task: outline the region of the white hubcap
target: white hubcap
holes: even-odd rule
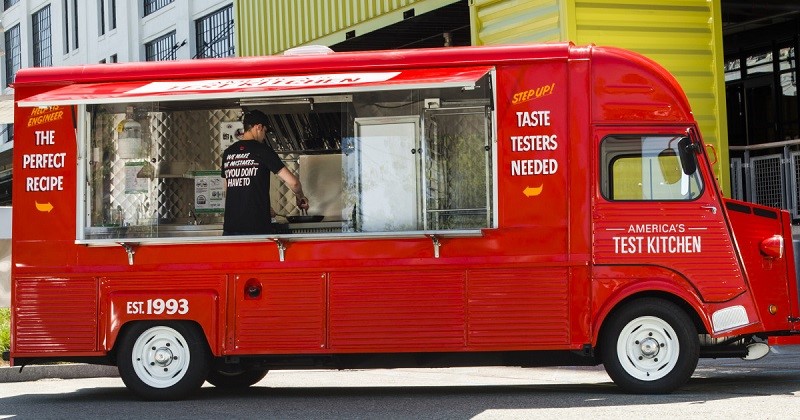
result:
[[[629,375],[642,381],[654,381],[662,378],[671,372],[677,363],[680,347],[677,336],[673,328],[666,322],[660,318],[649,316],[645,316],[634,319],[623,328],[617,341],[617,355],[622,366]]]
[[[190,361],[190,353],[181,334],[169,327],[157,326],[147,330],[139,336],[133,346],[132,359],[134,369],[138,377],[146,384],[155,388],[166,388],[177,384],[185,374]]]

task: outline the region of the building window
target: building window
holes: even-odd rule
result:
[[[116,18],[116,0],[109,0],[109,30],[112,30],[116,29],[117,25]]]
[[[730,81],[737,80],[741,79],[741,70],[740,61],[737,57],[736,59],[730,59],[725,62],[725,82]]]
[[[33,50],[33,66],[36,67],[52,66],[51,23],[51,19],[50,6],[48,5],[32,14],[32,32],[33,40],[32,44]]]
[[[105,20],[105,0],[98,0],[98,21],[99,35],[104,35],[106,31]]]
[[[197,47],[197,58],[229,57],[235,55],[233,27],[233,14],[232,16],[233,5],[228,6],[201,18],[196,21]]]
[[[69,53],[70,49],[70,34],[71,34],[69,22],[69,0],[63,0],[62,4],[63,8],[63,44],[64,54]]]
[[[174,31],[145,44],[145,55],[146,61],[155,61],[176,60],[176,52],[175,43],[176,35]]]
[[[0,134],[2,134],[1,138],[4,143],[6,143],[10,142],[14,140],[14,131],[13,129],[14,125],[12,124],[7,124]]]
[[[116,19],[116,0],[98,0],[99,4],[98,11],[99,9],[98,20],[99,35],[105,35],[107,27],[109,31],[117,28]],[[105,25],[107,21],[108,25]]]
[[[79,45],[78,38],[78,7],[77,0],[70,1],[68,0],[63,0],[63,35],[64,54],[68,53],[72,49],[77,49]],[[72,25],[70,25],[70,20],[71,18]]]
[[[79,45],[78,22],[78,0],[73,0],[73,7],[71,11],[73,18],[73,27],[72,25],[73,33],[73,49],[78,49]]]
[[[758,73],[769,73],[773,72],[773,54],[769,51],[764,51],[764,52],[747,56],[745,61],[746,65],[746,73],[750,75]]]
[[[153,13],[169,4],[173,2],[173,0],[144,0],[144,16],[146,16]]]
[[[112,54],[109,59],[109,63],[117,63],[118,61],[118,59],[117,54]]]
[[[13,6],[14,5],[20,1],[18,0],[4,0],[4,10],[6,10]]]
[[[20,25],[18,24],[5,32],[5,86],[7,86],[13,82],[17,71],[21,68],[21,50],[20,29]]]

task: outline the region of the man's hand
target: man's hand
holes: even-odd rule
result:
[[[297,207],[303,210],[308,210],[309,206],[309,202],[306,196],[297,196],[296,199],[296,203]]]

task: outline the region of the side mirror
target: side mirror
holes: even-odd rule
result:
[[[697,170],[695,155],[697,147],[688,137],[683,137],[678,143],[678,151],[684,175],[693,175]]]

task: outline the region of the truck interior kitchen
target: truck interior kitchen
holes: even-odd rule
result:
[[[90,242],[136,238],[142,242],[163,241],[221,240],[225,189],[220,167],[222,152],[242,133],[242,113],[256,108],[269,116],[271,128],[267,140],[287,167],[299,177],[311,204],[308,215],[315,215],[314,222],[297,222],[292,216],[300,215],[290,190],[272,174],[271,195],[278,235],[342,237],[433,231],[473,231],[494,226],[492,142],[493,106],[493,70],[488,70],[471,81],[419,83],[413,86],[372,85],[368,87],[328,90],[267,91],[263,96],[184,95],[179,98],[165,96],[153,101],[137,100],[79,105],[78,134],[84,185],[79,187],[79,205],[85,216],[78,223],[78,240]]]

